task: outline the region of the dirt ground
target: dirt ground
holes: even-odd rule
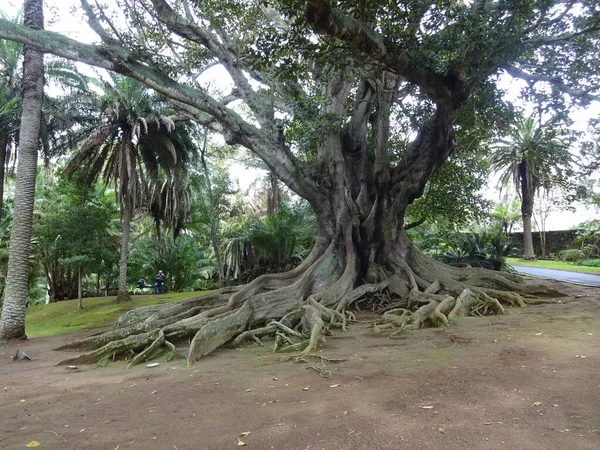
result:
[[[285,450],[386,449],[600,449],[600,290],[560,284],[573,298],[563,298],[562,303],[513,309],[505,316],[463,319],[444,330],[426,329],[391,339],[374,334],[365,315],[345,333],[329,339],[319,354],[344,360],[331,363],[280,361],[265,348],[254,346],[217,352],[187,369],[180,360],[149,368],[144,365],[128,370],[123,362],[110,363],[105,367],[81,366],[77,371],[53,365],[66,355],[49,350],[75,337],[39,338],[0,347],[0,449],[20,449],[37,440],[40,449],[109,449],[222,450],[240,448]],[[34,359],[27,362],[9,362],[18,346]]]

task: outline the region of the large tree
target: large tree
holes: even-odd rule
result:
[[[28,298],[29,253],[32,230],[38,151],[44,87],[44,68],[43,53],[34,46],[25,46],[24,50],[22,83],[23,91],[22,109],[20,129],[20,149],[18,157],[17,183],[14,204],[14,217],[12,226],[3,310],[0,320],[0,339],[17,339],[26,338],[25,329],[25,310]],[[26,0],[24,4],[24,25],[34,30],[44,29],[43,0]]]
[[[132,27],[122,30],[104,11],[91,8],[86,0],[81,0],[89,23],[103,42],[90,46],[54,33],[37,32],[0,20],[0,37],[35,45],[52,53],[131,76],[169,98],[199,122],[222,134],[228,144],[244,146],[261,158],[283,183],[310,203],[317,217],[318,233],[315,248],[299,267],[287,273],[262,276],[249,284],[155,310],[139,310],[120,319],[124,327],[69,345],[73,349],[94,349],[79,362],[146,347],[132,363],[140,362],[171,340],[194,336],[187,359],[189,364],[232,340],[236,345],[246,339],[278,332],[277,344],[306,337],[294,347],[310,354],[329,327],[345,326],[349,306],[366,294],[386,289],[401,307],[383,315],[383,320],[399,328],[415,328],[430,320],[442,322],[475,309],[481,313],[504,312],[500,302],[524,305],[527,299],[517,293],[534,294],[544,288],[524,284],[519,276],[452,268],[431,260],[413,246],[404,233],[405,208],[421,196],[429,180],[460,147],[456,131],[490,121],[500,97],[495,81],[503,70],[534,83],[545,83],[548,89],[569,93],[579,104],[598,99],[598,12],[594,0],[568,2],[534,0],[523,3],[414,0],[400,3],[383,0],[360,2],[317,0],[284,0],[269,2],[204,2],[141,0],[128,10],[129,2],[117,2],[127,10]],[[231,78],[232,90],[221,94],[197,82],[201,73],[219,64]]]

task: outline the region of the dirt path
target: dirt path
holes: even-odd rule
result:
[[[222,450],[238,448],[238,436],[245,431],[251,434],[241,438],[247,449],[305,450],[396,449],[600,449],[600,297],[597,289],[570,286],[563,289],[577,296],[557,304],[514,309],[507,316],[464,319],[445,330],[425,329],[394,340],[372,334],[366,323],[353,325],[348,333],[330,339],[321,352],[324,356],[346,360],[327,364],[322,370],[331,372],[331,379],[320,376],[314,368],[322,368],[318,362],[278,362],[268,350],[256,347],[221,351],[186,369],[181,361],[126,370],[124,363],[112,363],[105,367],[82,367],[79,372],[52,365],[65,355],[49,350],[74,336],[33,339],[20,345],[35,361],[10,363],[16,344],[0,347],[0,449],[23,449],[32,440],[40,442],[39,449],[133,449]]]

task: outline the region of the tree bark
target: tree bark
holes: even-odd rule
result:
[[[122,205],[122,226],[121,249],[119,267],[119,280],[117,298],[117,303],[132,300],[128,291],[127,273],[129,236],[130,236],[132,211],[133,208],[124,201]]]
[[[225,283],[224,269],[218,239],[218,226],[215,208],[210,175],[206,160],[206,150],[208,133],[208,129],[206,127],[203,145],[201,152],[201,162],[203,167],[209,202],[211,229],[211,237],[213,248],[217,262],[219,281],[219,286],[224,287]]]
[[[533,244],[532,231],[532,221],[534,198],[533,186],[530,179],[530,175],[528,169],[528,165],[526,160],[522,160],[519,164],[518,168],[520,177],[521,187],[521,198],[522,200],[521,209],[523,225],[523,258],[527,260],[531,260],[536,258]]]
[[[78,268],[78,290],[77,301],[78,299],[77,306],[78,310],[83,310],[82,295],[82,269],[80,265]]]
[[[25,314],[28,295],[29,260],[32,231],[33,210],[42,107],[43,103],[44,71],[43,53],[32,47],[25,45],[23,67],[23,96],[20,132],[20,147],[18,155],[17,185],[15,195],[14,218],[12,227],[4,303],[0,324],[0,339],[25,339]],[[43,0],[26,0],[24,4],[24,24],[33,29],[42,30],[44,25]]]

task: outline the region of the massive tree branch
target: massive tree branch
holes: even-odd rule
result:
[[[546,82],[554,86],[561,91],[569,95],[591,101],[600,101],[600,95],[597,95],[590,93],[591,91],[600,90],[600,87],[593,87],[586,90],[581,90],[575,89],[567,85],[559,78],[553,78],[549,76],[538,74],[530,74],[514,66],[507,66],[503,68],[508,74],[515,78],[519,78],[527,81],[538,82]]]
[[[451,92],[448,87],[448,81],[428,67],[424,67],[412,59],[411,54],[398,45],[389,41],[359,21],[345,15],[332,6],[328,0],[307,0],[306,16],[308,23],[312,25],[316,32],[328,35],[339,39],[359,50],[412,83],[419,86],[425,94],[434,99],[443,99],[451,97]]]
[[[258,121],[262,127],[271,125],[267,117],[270,114],[265,114],[265,108],[267,104],[261,101],[259,94],[253,90],[241,67],[239,59],[236,54],[221,44],[215,35],[208,30],[193,23],[176,13],[165,0],[151,0],[155,8],[157,14],[158,20],[165,24],[170,31],[189,41],[195,42],[204,46],[212,52],[226,69],[232,78],[239,92],[255,115]],[[224,33],[219,33],[222,40],[228,39]]]
[[[456,140],[454,125],[457,111],[447,102],[438,104],[434,116],[426,122],[415,140],[409,145],[404,160],[391,171],[391,190],[390,196],[393,202],[392,210],[404,211],[405,207],[421,196],[428,181],[443,164],[456,148]]]
[[[12,40],[36,47],[59,56],[129,76],[171,99],[188,105],[214,117],[222,126],[225,139],[230,145],[239,144],[249,149],[266,162],[269,166],[288,187],[305,198],[313,198],[317,188],[302,171],[300,162],[294,157],[289,149],[283,145],[270,129],[260,129],[249,123],[232,110],[216,100],[204,90],[175,81],[153,66],[139,62],[130,51],[118,46],[84,44],[54,32],[34,30],[0,18],[0,38]]]

